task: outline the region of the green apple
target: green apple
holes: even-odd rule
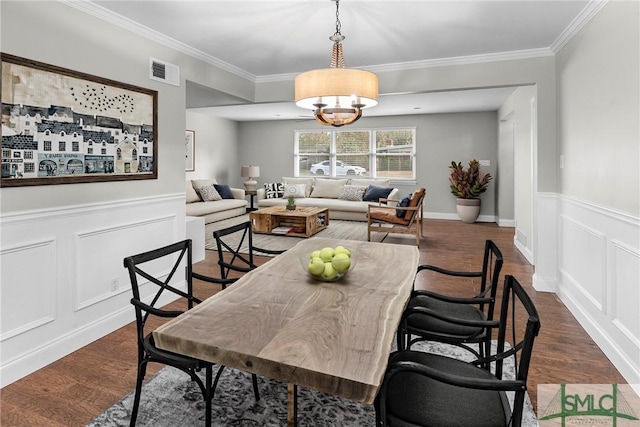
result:
[[[310,256],[311,259],[316,258],[320,258],[320,250],[315,250],[317,251],[313,251]]]
[[[308,265],[308,272],[312,275],[318,276],[322,274],[325,268],[325,263],[318,257],[316,257],[311,259]]]
[[[326,280],[332,280],[336,278],[338,274],[338,273],[333,267],[331,262],[325,262],[324,265],[324,270],[322,273],[322,278]]]
[[[330,247],[325,247],[320,250],[320,258],[325,262],[330,262],[334,255],[334,249]]]
[[[333,258],[331,262],[332,267],[336,270],[336,272],[341,274],[346,272],[351,266],[351,261],[349,256],[345,253],[337,253]]]
[[[341,253],[345,254],[350,257],[351,255],[350,251],[346,248],[343,246],[337,246],[334,250],[334,256]]]

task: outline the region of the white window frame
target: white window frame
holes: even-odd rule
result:
[[[330,172],[327,177],[336,178],[336,162],[338,155],[336,147],[337,136],[339,132],[369,132],[369,151],[367,154],[369,157],[369,178],[378,178],[376,169],[377,163],[376,159],[378,155],[376,148],[375,133],[379,131],[408,130],[413,132],[413,146],[410,154],[412,159],[412,176],[407,178],[391,177],[390,180],[396,182],[415,182],[417,164],[416,160],[417,142],[417,127],[413,126],[408,126],[404,127],[365,128],[361,129],[341,129],[341,128],[325,130],[311,129],[294,130],[294,176],[300,176],[300,162],[299,135],[306,133],[319,133],[330,132],[330,149],[328,154],[330,163]]]

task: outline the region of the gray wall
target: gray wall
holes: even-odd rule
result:
[[[638,165],[640,161],[640,96],[639,69],[640,43],[638,2],[610,2],[591,22],[589,26],[579,33],[557,54],[558,98],[559,125],[558,130],[559,153],[564,159],[564,167],[560,169],[559,193],[639,216],[640,212],[640,178]]]
[[[219,183],[224,183],[236,187],[241,186],[240,167],[238,156],[238,123],[208,115],[186,111],[186,125],[188,130],[195,130],[195,168],[193,172],[187,172],[186,179],[199,179],[216,178]]]
[[[480,112],[476,113],[464,113],[362,118],[349,129],[389,127],[417,127],[417,182],[404,185],[395,184],[404,192],[410,192],[419,186],[426,187],[425,209],[430,217],[443,217],[455,214],[455,197],[450,194],[448,181],[449,173],[448,167],[452,160],[468,163],[471,158],[490,161],[491,166],[480,168],[484,171],[495,175],[497,162],[497,112]],[[261,169],[260,184],[280,180],[282,176],[290,176],[293,172],[294,131],[299,130],[319,129],[313,121],[264,121],[260,122],[243,122],[239,124],[239,138],[238,142],[239,156],[243,164],[259,165]],[[495,206],[496,184],[492,181],[488,190],[482,197],[483,201],[481,215],[492,216],[496,215]]]
[[[158,91],[158,161],[159,175],[157,180],[151,180],[80,184],[55,185],[9,188],[5,187],[0,190],[2,199],[1,213],[89,203],[101,203],[116,199],[132,198],[178,192],[184,192],[184,171],[183,162],[175,162],[176,158],[184,157],[185,87],[177,87],[152,81],[148,77],[149,56],[163,58],[169,56],[169,50],[141,37],[135,37],[130,33],[59,2],[1,2],[2,20],[1,24],[2,52]]]

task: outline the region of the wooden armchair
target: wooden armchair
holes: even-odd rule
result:
[[[397,233],[404,234],[411,234],[415,235],[416,241],[416,245],[419,246],[422,233],[423,203],[426,191],[424,188],[419,188],[412,195],[408,206],[391,206],[383,204],[389,202],[400,202],[396,200],[386,199],[380,199],[378,205],[371,205],[368,207],[367,220],[368,224],[367,227],[368,241],[370,241],[371,232]],[[404,215],[397,216],[398,211],[405,211]]]

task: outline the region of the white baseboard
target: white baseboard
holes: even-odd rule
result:
[[[0,387],[4,387],[30,374],[100,338],[129,323],[135,319],[133,308],[125,307],[108,318],[101,319],[94,323],[75,330],[69,333],[55,337],[55,339],[48,342],[32,348],[21,356],[10,361],[4,362],[0,368]]]
[[[426,212],[424,214],[424,218],[430,219],[434,219],[451,220],[460,221],[459,216],[455,213]],[[496,217],[492,215],[480,215],[476,222],[491,222],[496,223]]]
[[[529,264],[533,265],[534,264],[533,259],[533,255],[528,247],[524,246],[517,238],[514,234],[514,239],[513,239],[515,247],[517,248],[522,255],[526,258],[529,263]]]
[[[548,292],[555,293],[557,289],[557,281],[553,278],[547,277],[543,277],[535,272],[532,277],[532,284],[535,290],[539,292]]]

